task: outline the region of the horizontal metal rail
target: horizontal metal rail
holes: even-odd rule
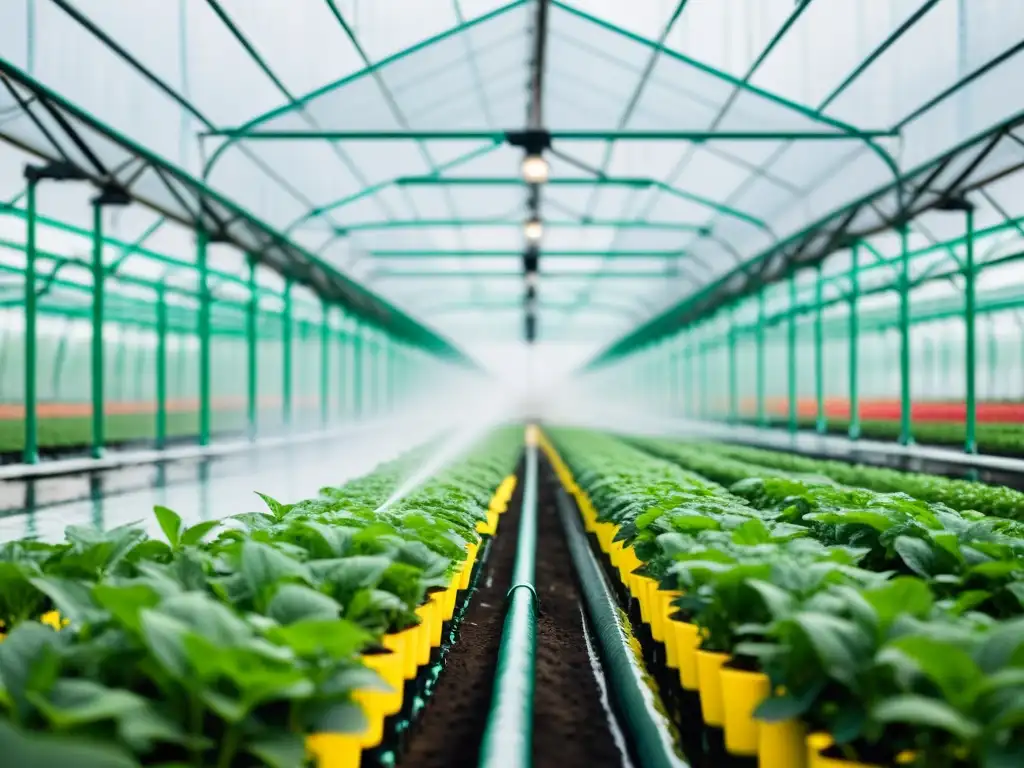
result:
[[[120,452],[112,451],[99,458],[84,457],[45,461],[38,464],[17,463],[0,467],[0,481],[26,480],[114,470],[134,466],[230,456],[249,452],[324,441],[345,437],[356,438],[364,434],[376,434],[389,425],[399,424],[401,419],[367,421],[334,429],[311,431],[289,435],[261,438],[256,440],[238,439],[220,441],[206,446],[190,445],[172,448],[133,450]]]
[[[529,768],[532,764],[533,701],[537,639],[537,593],[534,585],[536,558],[537,526],[537,492],[538,458],[536,444],[528,439],[526,451],[522,504],[515,561],[511,584],[507,597],[506,613],[499,650],[491,705],[481,744],[479,767],[484,768]]]

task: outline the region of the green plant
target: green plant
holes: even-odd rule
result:
[[[923,766],[1018,765],[1024,752],[1020,713],[1022,666],[1021,528],[1016,522],[894,494],[844,486],[814,475],[795,475],[700,451],[668,441],[624,441],[580,430],[554,430],[551,439],[595,507],[598,520],[616,525],[616,538],[634,549],[642,573],[659,579],[662,588],[683,590],[673,605],[700,628],[703,648],[731,654],[738,662],[768,671],[778,692],[760,708],[759,717],[776,720],[798,717],[833,734],[840,751],[853,758],[889,765],[899,753]],[[729,490],[694,473],[698,468],[713,480],[731,484]],[[974,666],[960,663],[967,652]]]
[[[381,506],[424,459],[422,448],[340,488],[325,489],[319,497],[287,505],[262,495],[266,509],[186,528],[175,512],[158,506],[154,514],[166,540],[152,539],[134,525],[106,531],[70,526],[62,543],[12,542],[0,549],[0,614],[9,632],[0,649],[0,748],[26,757],[25,765],[67,764],[236,766],[254,764],[294,766],[305,762],[304,736],[313,731],[358,732],[365,724],[352,692],[381,686],[383,682],[360,661],[360,652],[380,645],[383,635],[418,623],[417,610],[432,587],[447,585],[466,557],[466,543],[477,542],[476,523],[485,520],[490,496],[514,465],[521,440],[518,430],[500,430],[476,446],[473,452],[384,510]],[[54,609],[69,623],[59,631],[33,619]]]

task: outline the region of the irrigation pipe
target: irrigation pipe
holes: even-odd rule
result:
[[[670,723],[657,707],[654,693],[646,682],[647,675],[631,641],[632,633],[583,531],[579,516],[565,491],[559,487],[557,495],[557,506],[575,569],[582,588],[587,618],[598,641],[599,655],[609,681],[615,712],[624,727],[638,764],[646,768],[686,768],[689,764],[681,755]]]
[[[537,641],[537,595],[534,583],[536,558],[538,459],[535,428],[528,428],[522,503],[515,561],[511,585],[507,595],[507,603],[490,709],[482,740],[479,764],[480,768],[529,768],[532,764],[532,743],[534,676]]]

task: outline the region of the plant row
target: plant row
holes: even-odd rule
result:
[[[1024,764],[1024,545],[1019,524],[914,499],[784,475],[742,474],[744,463],[705,454],[689,446],[647,440],[634,442],[673,459],[669,462],[611,436],[576,430],[554,430],[551,439],[561,458],[563,480],[578,497],[585,519],[640,606],[654,639],[665,644],[668,666],[678,669],[681,687],[699,691],[704,722],[724,728],[726,748],[737,755],[758,755],[762,768],[792,768],[847,765],[1007,766]]]
[[[979,450],[984,453],[1019,456],[1024,453],[1024,424],[983,422],[976,425],[975,441]],[[966,439],[966,428],[962,422],[921,422],[913,422],[914,439],[919,443],[944,446],[962,447]],[[899,420],[884,420],[872,419],[859,422],[860,435],[865,438],[880,440],[898,440],[902,430]],[[850,420],[839,418],[828,418],[827,429],[829,434],[848,434]],[[798,423],[800,429],[814,430],[816,422],[815,418],[801,418]],[[782,418],[773,419],[773,425],[784,429],[788,422]]]
[[[428,456],[431,447],[413,451],[368,475],[292,505],[263,496],[267,509],[185,527],[177,514],[160,506],[154,510],[166,540],[148,537],[137,525],[105,531],[70,525],[61,544],[18,540],[0,546],[0,617],[8,634],[0,646],[0,748],[11,765],[114,768],[141,765],[225,767],[257,764],[293,768],[314,756],[322,764],[359,766],[361,752],[381,743],[385,719],[404,709],[403,691],[441,642],[443,626],[452,618],[458,591],[466,588],[482,534],[492,533],[511,491],[513,469],[522,444],[519,430],[504,429],[480,442],[473,451],[402,499],[382,507]]]
[[[885,493],[904,493],[923,501],[941,503],[960,511],[974,510],[989,515],[1024,521],[1024,493],[1004,486],[997,486],[978,482],[832,460],[818,459],[787,452],[729,444],[700,443],[693,446],[701,451],[759,466],[765,470],[774,469],[786,472],[822,476],[844,485],[864,488]]]

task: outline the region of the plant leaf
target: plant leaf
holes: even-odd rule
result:
[[[21,732],[8,722],[0,720],[0,751],[5,765],[22,768],[139,768],[139,763],[123,751],[114,746],[79,738],[71,738],[50,734],[45,735]]]
[[[157,504],[154,508],[154,512],[158,522],[171,547],[176,549],[179,545],[180,536],[182,528],[182,522],[181,517],[171,509]]]
[[[337,619],[342,607],[332,598],[307,586],[287,583],[278,588],[268,607],[268,615],[283,626],[304,620],[326,620]]]
[[[82,679],[62,679],[57,681],[47,695],[30,694],[31,699],[52,726],[58,729],[65,729],[106,720],[117,719],[147,705],[143,698],[127,690],[109,688],[93,681]]]
[[[914,694],[905,694],[890,698],[876,705],[871,711],[872,718],[883,723],[898,723],[921,728],[928,728],[946,732],[966,741],[976,738],[981,730],[979,725],[966,717],[948,704],[939,700]]]
[[[201,522],[183,531],[180,541],[182,546],[193,546],[201,542],[205,536],[221,524],[221,520],[210,520]]]

